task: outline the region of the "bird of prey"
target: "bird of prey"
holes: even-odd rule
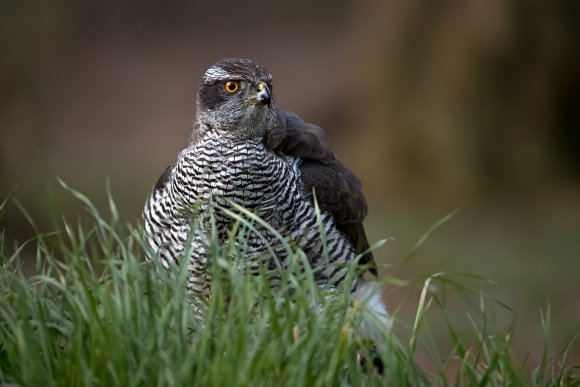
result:
[[[345,278],[351,265],[361,253],[359,262],[373,274],[377,274],[362,223],[367,213],[367,206],[359,179],[340,162],[331,148],[326,134],[320,127],[305,122],[294,113],[281,111],[277,106],[272,91],[272,76],[265,68],[251,60],[228,58],[215,63],[206,70],[199,87],[196,104],[197,111],[189,145],[179,153],[176,163],[165,170],[145,204],[144,215],[146,237],[154,253],[166,269],[185,260],[188,268],[187,289],[194,293],[210,296],[211,272],[208,268],[207,252],[210,232],[214,229],[222,242],[227,241],[233,220],[218,208],[232,208],[232,203],[242,206],[257,215],[303,251],[314,271],[317,285],[321,288],[336,289]],[[256,226],[260,235],[248,234],[245,262],[251,273],[258,273],[261,265],[274,266],[273,258],[265,254],[269,245],[275,243],[275,236],[265,227]],[[379,296],[375,294],[372,309],[386,316],[386,312]],[[368,292],[361,278],[353,284],[353,293]],[[287,261],[284,251],[277,250],[277,260],[283,267]],[[320,207],[320,218],[315,211],[315,199]],[[192,224],[192,210],[195,206],[197,216]],[[274,275],[271,282],[274,287],[278,279]]]

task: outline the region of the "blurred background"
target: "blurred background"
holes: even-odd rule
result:
[[[498,310],[498,324],[516,324],[513,340],[519,357],[530,351],[532,360],[541,354],[542,333],[539,310],[552,304],[552,351],[560,351],[580,329],[580,25],[580,4],[576,1],[504,0],[407,1],[295,0],[283,6],[269,2],[91,1],[84,2],[33,0],[0,4],[0,198],[15,194],[43,230],[51,230],[51,216],[75,218],[84,212],[81,206],[54,182],[57,175],[106,209],[106,180],[126,222],[137,222],[145,199],[161,173],[187,143],[193,116],[196,88],[204,69],[216,60],[231,56],[252,58],[266,66],[274,76],[277,104],[328,130],[339,157],[362,178],[369,201],[368,233],[372,241],[389,238],[388,244],[375,254],[387,273],[409,281],[404,288],[387,290],[386,299],[402,320],[411,325],[423,279],[432,272],[473,273],[496,281],[485,289],[515,311]],[[13,205],[0,221],[8,240],[25,241],[34,232]],[[409,263],[402,263],[422,234],[447,214],[459,208],[454,217],[436,230]],[[432,318],[430,328],[442,348],[450,343],[439,332],[445,331],[443,319]],[[450,303],[459,324],[467,326],[469,306]],[[578,344],[572,354],[580,361]]]

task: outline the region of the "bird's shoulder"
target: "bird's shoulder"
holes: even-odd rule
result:
[[[283,112],[286,128],[286,135],[275,151],[301,159],[300,167],[301,181],[306,194],[314,192],[319,206],[332,214],[337,227],[353,245],[357,253],[361,253],[370,247],[362,225],[368,211],[367,203],[362,190],[362,183],[358,177],[338,159],[331,146],[329,138],[322,128],[316,125],[304,122],[299,116],[292,112]],[[375,264],[371,252],[362,256],[361,263],[370,265]],[[371,272],[376,273],[376,268],[371,268]]]
[[[336,221],[341,223],[362,222],[367,214],[367,203],[362,191],[362,184],[359,178],[338,159],[331,146],[329,138],[322,128],[316,125],[305,122],[293,112],[283,112],[286,123],[286,135],[275,151],[301,159],[300,169],[302,182],[306,191],[311,192],[314,187],[319,204],[332,212]]]
[[[167,166],[163,173],[161,175],[158,179],[156,184],[154,188],[154,192],[157,191],[164,189],[167,184],[170,180],[172,171],[175,166],[175,164],[174,164]]]

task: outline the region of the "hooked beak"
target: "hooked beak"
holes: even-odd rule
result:
[[[258,92],[255,97],[258,104],[270,106],[272,97],[271,96],[271,92],[269,88],[265,82],[260,82],[258,85],[257,90]]]

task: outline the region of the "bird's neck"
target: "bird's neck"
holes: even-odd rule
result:
[[[233,130],[229,128],[220,128],[207,124],[196,123],[193,128],[192,139],[191,143],[194,144],[201,141],[210,139],[214,142],[218,142],[224,145],[229,145],[237,147],[247,144],[255,145],[264,142],[264,135],[259,131],[245,131]]]
[[[223,149],[241,149],[251,147],[254,149],[261,148],[265,148],[263,142],[263,138],[257,137],[241,138],[228,131],[220,129],[213,129],[204,131],[192,145],[196,147],[205,147],[209,146],[213,147],[218,146]]]

